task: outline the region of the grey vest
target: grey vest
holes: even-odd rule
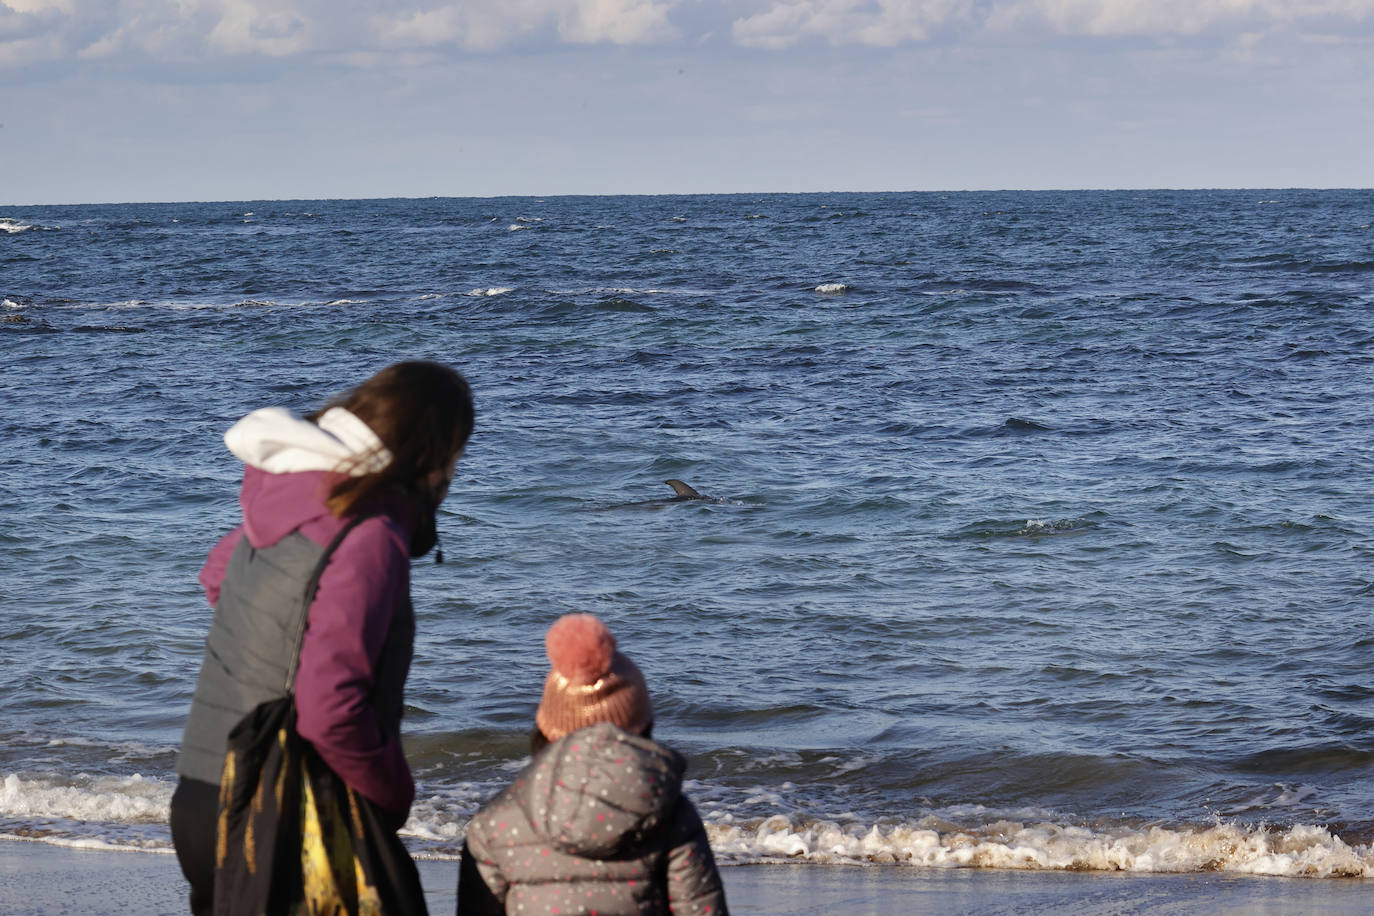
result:
[[[256,550],[244,536],[232,554],[222,583],[176,767],[181,776],[219,785],[229,732],[247,714],[263,702],[287,696],[292,691],[303,631],[318,576],[330,548],[324,548],[297,532],[271,546]],[[413,651],[415,623],[408,595],[394,615],[376,670],[371,700],[383,729],[399,737],[404,687]]]

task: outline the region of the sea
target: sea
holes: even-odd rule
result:
[[[240,467],[220,438],[236,418],[265,405],[308,412],[392,361],[430,357],[460,368],[474,388],[479,421],[438,522],[446,561],[415,560],[412,586],[419,627],[403,729],[419,792],[402,837],[418,857],[455,858],[471,815],[521,769],[546,668],[542,635],[565,612],[600,614],[649,679],[659,738],[688,758],[687,787],[722,863],[1245,874],[1374,879],[1374,190],[1166,190],[304,200],[0,207],[0,839],[166,853],[175,757],[212,612],[196,579],[208,549],[237,522]],[[666,479],[682,479],[709,498],[674,502]]]

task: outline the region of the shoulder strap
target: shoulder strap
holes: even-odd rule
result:
[[[309,614],[322,574],[332,555],[344,539],[357,525],[370,518],[375,517],[376,513],[362,514],[351,517],[324,549],[308,580],[304,591],[302,609],[293,638],[293,647],[285,681],[285,688],[288,694],[294,692],[294,682],[299,664],[299,658]]]

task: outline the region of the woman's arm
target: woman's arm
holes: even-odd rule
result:
[[[402,815],[408,811],[414,795],[414,784],[397,735],[387,733],[380,724],[371,696],[381,652],[398,606],[408,598],[410,558],[405,539],[391,521],[379,516],[360,523],[339,545],[321,576],[303,639],[295,686],[298,730],[343,781],[382,808]]]
[[[240,524],[219,540],[211,550],[199,575],[199,580],[205,591],[208,602],[213,607],[217,605],[221,585],[231,557],[243,535],[243,526]]]

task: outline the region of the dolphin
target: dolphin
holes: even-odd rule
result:
[[[663,500],[669,502],[674,502],[694,500],[700,500],[708,498],[681,480],[675,479],[669,479],[664,482],[674,490],[676,496]]]
[[[601,507],[603,511],[607,509],[616,509],[639,508],[644,509],[661,508],[668,504],[690,501],[724,502],[715,498],[702,494],[686,483],[677,479],[670,479],[664,482],[673,489],[676,496]]]

